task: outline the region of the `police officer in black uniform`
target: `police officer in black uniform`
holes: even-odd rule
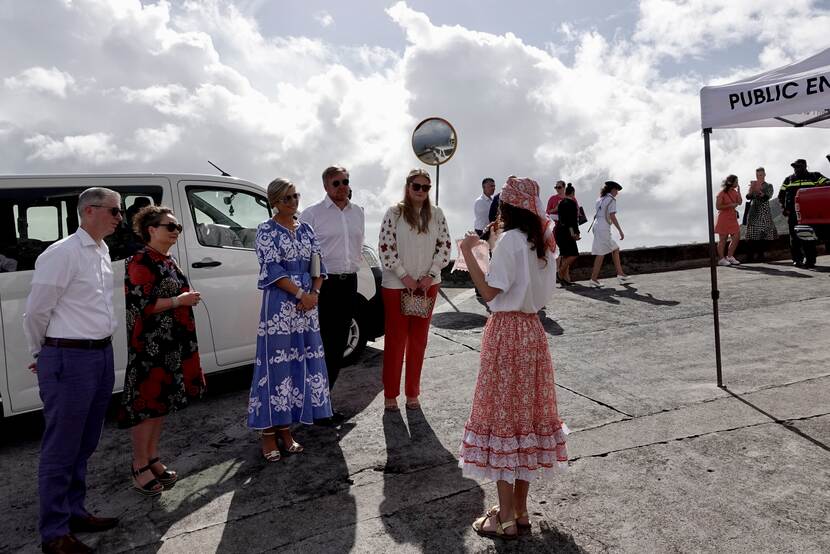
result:
[[[798,159],[790,165],[795,172],[785,179],[778,195],[778,200],[782,208],[782,214],[788,218],[790,248],[793,265],[799,267],[814,268],[816,263],[816,246],[814,241],[803,241],[795,234],[795,227],[798,223],[795,207],[795,197],[800,188],[830,185],[830,181],[820,173],[807,171],[807,162],[803,159]]]

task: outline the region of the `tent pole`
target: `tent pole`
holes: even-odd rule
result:
[[[710,258],[711,286],[711,295],[713,303],[713,313],[717,382],[718,387],[723,388],[720,334],[719,315],[718,305],[719,295],[717,280],[717,257],[714,232],[714,213],[710,140],[711,128],[703,129],[704,139],[707,201],[708,211],[709,250]]]

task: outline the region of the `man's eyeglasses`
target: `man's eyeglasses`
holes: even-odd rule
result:
[[[422,184],[414,182],[410,185],[412,189],[412,190],[418,192],[423,190],[425,192],[429,192],[431,188],[431,184]]]
[[[301,197],[300,193],[293,193],[295,194],[291,194],[283,196],[280,200],[280,202],[284,204],[288,204],[291,201],[299,201],[300,197]]]
[[[106,208],[110,212],[113,217],[115,217],[119,215],[123,216],[124,214],[124,210],[119,207],[112,207],[101,205],[90,205],[90,207],[101,208]]]
[[[166,223],[161,223],[149,226],[157,227],[161,227],[165,228],[170,232],[178,231],[180,233],[182,232],[183,228],[181,224],[171,222]]]
[[[350,182],[351,181],[347,178],[340,180],[335,180],[331,182],[331,185],[336,188],[342,185],[344,186],[348,186]]]

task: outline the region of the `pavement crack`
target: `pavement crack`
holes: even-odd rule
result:
[[[433,330],[432,334],[464,347],[471,351],[478,351],[478,350],[464,343],[457,340],[450,336],[437,332]]]
[[[627,417],[628,418],[633,418],[636,417],[616,408],[608,404],[581,393],[575,390],[565,386],[557,382],[556,386],[557,386],[579,396],[609,409]]]

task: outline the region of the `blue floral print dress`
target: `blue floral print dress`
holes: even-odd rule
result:
[[[258,225],[256,237],[256,250],[261,269],[257,287],[263,291],[254,370],[248,405],[248,427],[255,429],[264,429],[298,422],[312,424],[314,420],[332,416],[328,378],[319,326],[318,308],[304,312],[297,307],[297,299],[277,286],[279,280],[287,278],[307,292],[311,290],[310,262],[312,254],[321,254],[321,248],[309,224],[303,223],[293,232],[271,220]]]

